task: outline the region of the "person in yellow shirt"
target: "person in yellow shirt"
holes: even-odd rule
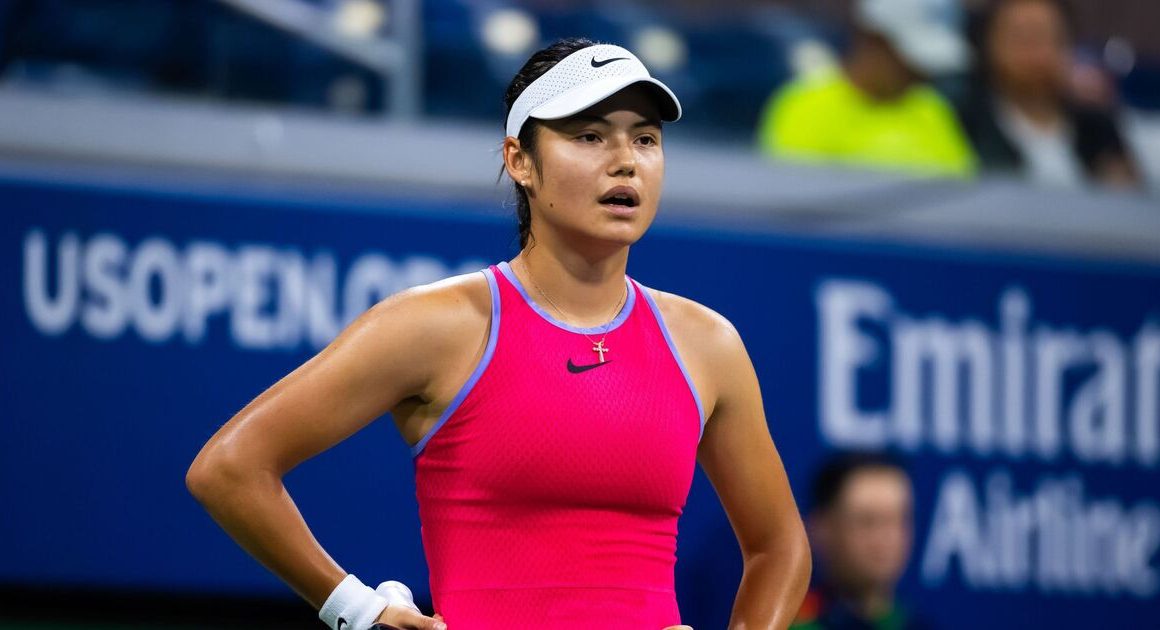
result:
[[[939,0],[858,0],[855,11],[855,31],[852,46],[841,66],[817,72],[794,80],[775,95],[764,110],[757,135],[761,150],[775,157],[807,162],[834,163],[931,175],[972,176],[976,167],[976,158],[950,104],[926,82],[929,77],[963,70],[969,61],[969,48],[940,12]]]

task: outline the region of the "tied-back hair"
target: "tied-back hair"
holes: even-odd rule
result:
[[[577,51],[597,44],[597,42],[581,37],[559,39],[533,54],[513,78],[506,90],[504,98],[506,114],[510,114],[511,108],[519,96],[531,83],[544,74],[562,60]],[[526,190],[519,182],[512,182],[516,200],[516,212],[519,241],[521,250],[527,246],[531,235],[531,218],[530,205]],[[541,123],[530,117],[519,132],[518,138],[522,150],[528,153],[538,174],[540,173],[540,166],[535,151],[536,133]],[[501,166],[500,177],[501,179],[506,169]]]

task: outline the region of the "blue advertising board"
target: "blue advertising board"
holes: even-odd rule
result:
[[[900,593],[942,627],[1160,627],[1160,505],[1160,268],[684,227],[661,222],[633,250],[628,273],[648,285],[688,296],[728,316],[742,334],[761,380],[769,425],[803,509],[810,475],[827,451],[839,448],[885,448],[906,454],[916,492],[915,547]],[[272,192],[95,186],[0,178],[0,325],[6,334],[0,359],[0,583],[51,586],[77,585],[168,592],[289,594],[289,590],[232,543],[184,489],[184,472],[208,436],[253,397],[322,347],[348,322],[379,299],[405,287],[480,268],[516,253],[512,218],[492,201],[395,197],[355,200]],[[389,421],[379,422],[287,475],[286,486],[320,542],[344,568],[369,580],[400,579],[428,598],[409,450]],[[676,583],[684,620],[700,630],[725,627],[742,566],[735,539],[708,481],[698,472],[680,526]]]

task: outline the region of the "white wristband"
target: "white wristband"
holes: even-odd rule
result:
[[[319,611],[319,618],[333,630],[368,630],[388,604],[388,600],[364,584],[352,574],[348,574],[329,596]]]

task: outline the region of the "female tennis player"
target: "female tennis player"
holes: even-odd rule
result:
[[[252,401],[208,442],[190,468],[187,485],[222,527],[244,548],[310,602],[333,630],[380,628],[475,630],[683,629],[673,588],[677,524],[697,461],[716,489],[738,538],[745,565],[730,628],[785,628],[806,591],[810,561],[804,530],[766,423],[756,375],[736,330],[722,316],[690,300],[645,287],[625,275],[629,249],[648,229],[658,209],[664,171],[662,123],[680,118],[679,100],[625,48],[570,38],[535,53],[513,80],[505,96],[509,111],[503,148],[504,169],[515,183],[521,250],[511,261],[394,295],[368,310],[328,347]],[[292,467],[341,441],[387,411],[413,449],[420,520],[436,616],[421,615],[404,585],[387,581],[374,590],[343,570],[316,542],[281,481]],[[390,549],[374,548],[368,552],[390,558]]]

